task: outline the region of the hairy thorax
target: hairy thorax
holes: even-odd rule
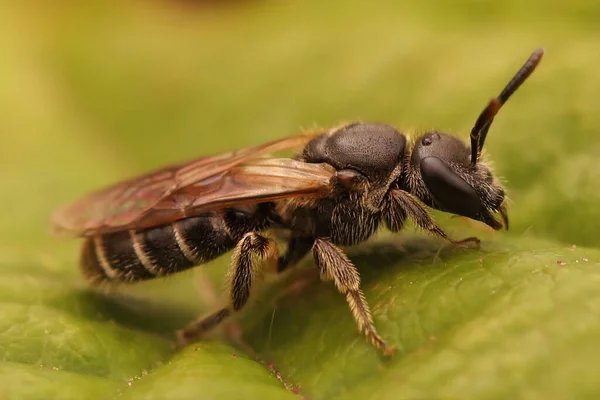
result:
[[[366,206],[356,198],[350,197],[343,199],[328,198],[304,204],[299,207],[285,207],[279,208],[282,212],[281,217],[294,236],[329,238],[334,244],[346,246],[357,244],[366,240],[375,233],[381,219],[381,213]]]

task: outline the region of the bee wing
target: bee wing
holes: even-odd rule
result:
[[[258,146],[198,159],[190,162],[166,167],[136,178],[130,179],[90,194],[71,204],[56,211],[52,217],[53,233],[65,233],[78,236],[88,236],[130,229],[140,229],[238,204],[274,200],[292,196],[309,196],[324,195],[334,168],[326,164],[309,164],[290,159],[258,159],[265,154],[303,146],[311,139],[314,135],[300,135],[283,139]]]
[[[319,198],[327,196],[331,189],[330,181],[335,173],[335,168],[326,163],[316,164],[307,163],[287,158],[275,158],[271,159],[255,160],[237,166],[216,177],[194,183],[165,197],[150,210],[143,214],[134,223],[136,229],[154,226],[174,221],[183,218],[205,214],[212,211],[248,204],[253,204],[295,197],[312,198]]]

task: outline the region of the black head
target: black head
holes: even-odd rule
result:
[[[410,160],[410,164],[407,168],[411,190],[426,204],[432,207],[443,211],[481,221],[496,229],[500,229],[503,225],[493,217],[496,212],[501,212],[507,228],[508,222],[503,205],[505,196],[504,190],[486,165],[480,162],[476,166],[472,166],[470,162],[471,149],[455,136],[449,134],[434,132],[429,132],[418,138],[414,145]]]
[[[496,99],[492,99],[479,116],[471,132],[471,148],[453,135],[435,132],[429,132],[418,138],[413,148],[410,162],[407,168],[406,184],[412,192],[431,207],[484,222],[495,229],[500,229],[504,225],[508,230],[508,219],[505,206],[505,191],[490,170],[480,159],[481,151],[490,126],[500,108],[533,71],[540,61],[543,54],[542,49],[537,49]],[[502,219],[502,223],[493,216],[500,212]]]
[[[363,184],[387,181],[391,174],[402,161],[406,145],[406,137],[389,125],[373,123],[354,123],[342,127],[328,134],[323,135],[311,141],[304,149],[303,157],[310,162],[325,162],[335,167],[338,171],[337,177],[340,183],[350,188],[359,186]]]

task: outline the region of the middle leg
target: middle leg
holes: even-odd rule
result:
[[[342,250],[329,241],[322,239],[316,239],[313,248],[313,253],[315,261],[320,270],[322,279],[325,280],[332,280],[339,291],[345,295],[360,332],[364,332],[376,347],[383,351],[384,355],[391,355],[394,351],[394,347],[388,346],[377,332],[373,322],[369,307],[360,288],[360,277],[358,271]]]
[[[314,239],[310,237],[292,237],[289,241],[286,251],[283,256],[279,257],[277,267],[277,272],[281,273],[286,269],[298,263],[311,249],[314,243]]]

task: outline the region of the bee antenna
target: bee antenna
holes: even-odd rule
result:
[[[510,97],[523,83],[531,74],[535,69],[541,60],[544,53],[543,48],[538,48],[533,52],[525,63],[501,92],[499,96],[492,99],[478,117],[470,133],[471,147],[471,165],[475,165],[482,150],[487,134],[496,114],[504,104]]]

